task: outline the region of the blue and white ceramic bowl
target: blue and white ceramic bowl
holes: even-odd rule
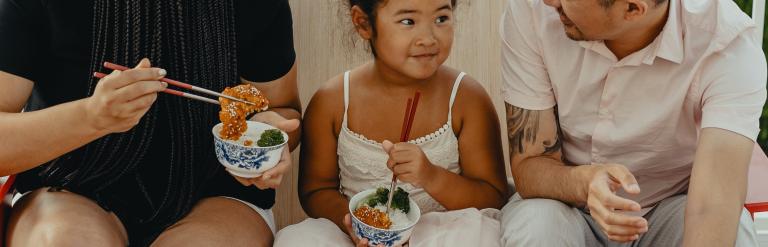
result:
[[[369,196],[375,193],[376,189],[374,188],[359,192],[350,199],[349,208],[349,213],[352,217],[352,228],[358,238],[364,238],[368,239],[369,246],[376,246],[380,244],[386,247],[401,246],[408,241],[415,225],[419,220],[421,213],[417,204],[412,200],[410,200],[410,210],[407,216],[410,222],[407,226],[399,229],[381,229],[365,224],[361,220],[354,216],[353,212],[362,201]]]
[[[222,127],[222,123],[215,125],[212,130],[215,144],[215,152],[220,163],[232,174],[240,177],[251,178],[260,176],[262,173],[277,165],[281,157],[282,152],[286,145],[288,140],[288,134],[282,131],[285,141],[279,145],[267,147],[260,147],[256,144],[262,134],[265,130],[277,128],[264,123],[251,121],[247,121],[248,129],[237,141],[225,140],[220,138],[219,134]],[[243,144],[245,140],[250,140],[254,143],[247,147]]]

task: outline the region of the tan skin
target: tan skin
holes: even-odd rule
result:
[[[157,96],[167,85],[158,81],[163,76],[160,68],[152,68],[149,60],[143,60],[136,68],[122,72],[114,72],[100,81],[93,96],[29,113],[20,113],[31,93],[33,82],[24,78],[0,71],[0,131],[2,135],[11,141],[1,143],[0,163],[5,164],[1,169],[3,175],[15,174],[35,167],[105,135],[130,130],[146,112],[157,97],[172,97],[167,95]],[[6,245],[11,246],[26,246],[34,244],[65,246],[118,246],[126,244],[128,238],[124,227],[117,217],[83,196],[67,192],[49,192],[43,187],[22,198],[13,209],[6,234]],[[273,236],[265,221],[254,211],[242,203],[227,198],[206,198],[197,203],[190,214],[172,226],[157,239],[155,246],[197,245],[204,246],[226,243],[233,246],[271,246]],[[254,119],[272,124],[288,132],[292,140],[290,144],[292,150],[298,144],[300,109],[296,79],[295,65],[285,76],[274,81],[254,84],[268,96],[272,107],[270,111],[257,114]],[[277,166],[258,178],[249,179],[235,178],[245,185],[252,185],[262,188],[276,188],[280,183],[283,173],[289,170],[292,162],[286,148],[283,158]],[[51,118],[58,120],[53,122],[41,120]]]
[[[620,242],[634,241],[649,228],[647,221],[642,217],[623,214],[614,210],[639,211],[641,206],[636,202],[614,195],[615,190],[622,189],[631,194],[639,193],[640,189],[633,174],[620,164],[593,164],[589,166],[566,165],[562,155],[555,108],[539,111],[524,109],[507,104],[507,119],[510,144],[511,167],[518,191],[523,198],[547,198],[559,200],[577,206],[587,206],[609,239]],[[684,246],[732,246],[735,242],[739,220],[746,194],[747,169],[754,143],[749,139],[733,132],[715,128],[705,128],[701,132],[690,181],[685,216]],[[558,10],[567,35],[574,40],[603,40],[619,60],[649,45],[662,30],[668,13],[668,2],[658,5],[648,0],[617,0],[612,6],[604,7],[594,0],[543,0],[546,4]],[[527,134],[534,135],[534,139],[520,138]],[[545,178],[558,177],[555,182]]]
[[[441,64],[448,58],[453,38],[453,15],[449,0],[410,1],[404,0],[390,0],[378,9],[374,50],[381,51],[376,59],[351,71],[350,104],[348,115],[348,128],[373,140],[386,143],[381,147],[391,155],[387,165],[397,175],[400,181],[424,188],[429,194],[449,210],[468,208],[500,208],[506,200],[506,187],[498,121],[490,99],[480,84],[470,77],[465,77],[459,89],[453,109],[453,130],[459,141],[461,174],[454,174],[429,162],[418,146],[405,143],[393,144],[387,140],[399,141],[406,101],[416,90],[422,93],[411,134],[411,138],[427,135],[442,127],[447,116],[451,89],[458,72]],[[336,149],[344,112],[343,89],[343,75],[330,79],[312,98],[304,118],[304,137],[300,163],[299,196],[304,210],[311,217],[328,219],[350,234],[350,219],[347,211],[348,199],[338,191],[340,185]],[[372,39],[373,35],[366,15],[358,7],[352,7],[352,18],[359,34],[365,39]],[[367,243],[365,239],[357,239],[353,234],[349,237],[360,247]]]

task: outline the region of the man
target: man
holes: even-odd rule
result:
[[[756,246],[753,223],[744,208],[748,166],[755,139],[759,131],[759,117],[766,98],[766,60],[754,38],[755,24],[730,0],[510,0],[501,22],[503,93],[506,102],[512,172],[518,192],[503,209],[504,244],[511,246]]]

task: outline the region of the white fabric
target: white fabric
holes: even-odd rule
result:
[[[344,78],[345,112],[341,132],[339,133],[337,150],[340,173],[340,191],[349,198],[361,191],[378,187],[384,187],[388,188],[392,177],[392,172],[387,168],[386,163],[388,156],[383,150],[381,144],[366,138],[362,135],[353,132],[347,125],[347,111],[349,99],[349,72],[346,72]],[[444,126],[429,135],[411,140],[408,142],[418,144],[432,163],[454,173],[460,173],[459,161],[458,140],[453,131],[450,118]],[[436,201],[422,189],[406,183],[398,183],[398,186],[410,193],[410,198],[418,204],[423,214],[435,211],[445,211],[445,208]],[[462,72],[455,81],[449,106],[449,119],[453,101],[456,95],[457,89],[464,75]]]
[[[501,246],[501,229],[499,221],[502,213],[496,209],[489,209],[479,210],[471,208],[461,210],[442,212],[435,212],[424,214],[414,228],[410,238],[408,246],[413,247],[465,247],[469,246],[490,247]],[[309,218],[298,224],[287,226],[276,234],[274,247],[308,246],[323,247],[353,247],[350,237],[332,222],[324,218],[314,219]]]
[[[221,196],[221,197],[234,200],[242,203],[249,207],[258,213],[267,224],[272,232],[273,236],[275,235],[276,231],[276,225],[274,215],[272,209],[263,209],[253,204],[246,201],[242,200],[232,197]]]

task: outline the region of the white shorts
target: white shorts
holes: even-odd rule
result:
[[[233,197],[221,196],[221,197],[230,199],[238,201],[248,206],[259,214],[264,220],[268,225],[272,232],[274,237],[276,231],[276,227],[275,220],[272,209],[263,209],[257,206],[246,201],[241,200]]]

